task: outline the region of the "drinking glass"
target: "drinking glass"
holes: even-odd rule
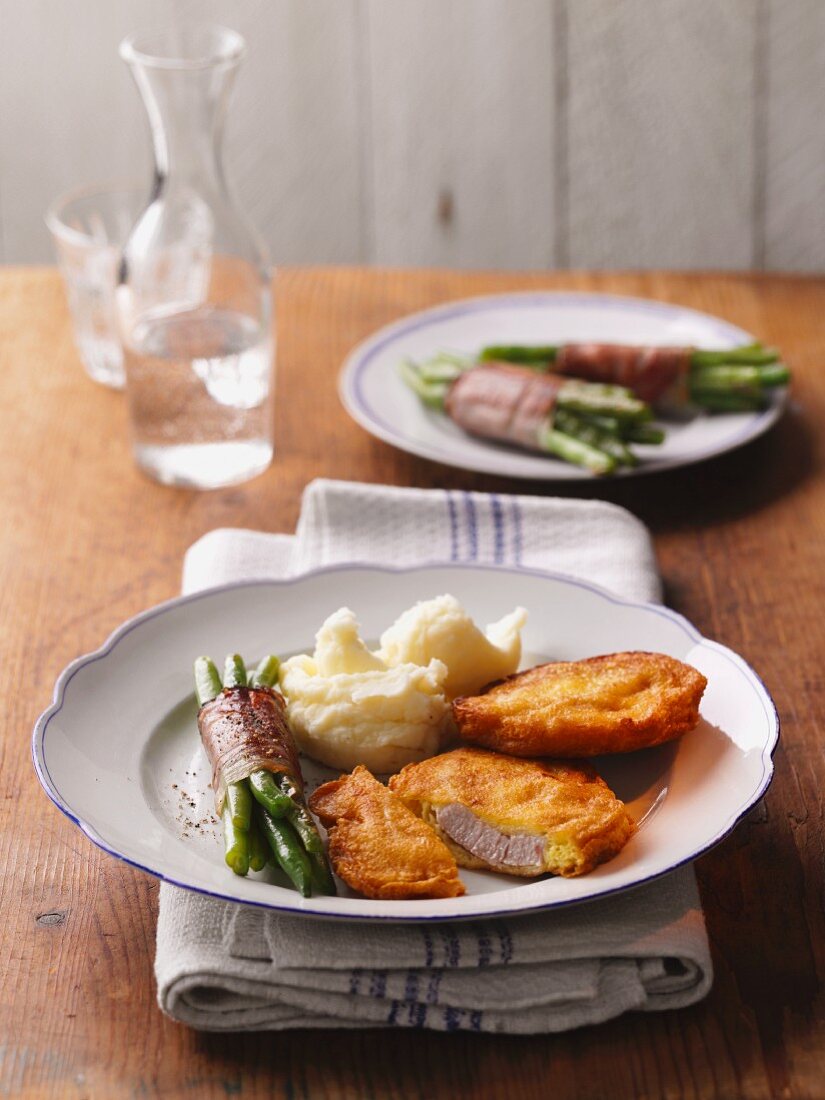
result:
[[[204,489],[242,482],[266,469],[273,456],[272,392],[273,346],[269,263],[263,246],[229,194],[221,160],[221,138],[229,93],[246,46],[238,33],[219,26],[186,26],[131,35],[121,44],[121,55],[130,67],[149,117],[155,163],[151,196],[125,244],[119,273],[118,306],[125,354],[127,394],[135,457],[141,469],[160,482]]]
[[[146,203],[146,189],[131,185],[86,187],[57,198],[47,211],[45,220],[52,235],[68,298],[76,345],[87,374],[95,381],[117,389],[124,386],[124,368],[115,297],[120,251]]]

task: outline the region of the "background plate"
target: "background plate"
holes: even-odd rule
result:
[[[724,836],[766,789],[772,773],[771,754],[779,733],[772,699],[748,664],[731,651],[704,638],[682,617],[660,606],[628,603],[597,587],[560,575],[494,567],[437,565],[404,570],[344,564],[285,580],[240,583],[169,601],[124,623],[98,651],[75,660],[58,678],[53,705],[38,719],[33,736],[34,767],[50,798],[102,849],[176,885],[227,899],[315,916],[402,920],[459,919],[560,906],[626,889],[662,874],[701,853]],[[709,678],[700,726],[673,745],[594,762],[642,826],[618,857],[582,878],[523,880],[488,873],[460,871],[469,893],[456,899],[379,902],[348,895],[303,899],[271,870],[242,879],[232,875],[223,861],[205,758],[198,737],[191,674],[192,659],[201,652],[221,656],[240,647],[249,662],[272,650],[281,654],[309,649],[322,619],[345,602],[357,612],[365,637],[375,639],[400,612],[417,601],[445,592],[453,593],[480,624],[493,621],[520,603],[531,613],[524,634],[525,666],[545,659],[572,659],[626,649],[658,650],[695,665]],[[333,774],[304,759],[309,788]]]
[[[578,340],[686,346],[724,349],[752,342],[755,338],[744,330],[704,313],[656,301],[608,295],[534,292],[468,299],[416,313],[378,331],[348,356],[339,379],[340,398],[350,415],[371,434],[407,452],[463,469],[510,477],[541,480],[573,480],[594,478],[588,471],[552,458],[511,449],[467,436],[443,414],[425,408],[399,377],[398,364],[406,357],[420,360],[442,349],[476,354],[487,343],[564,343]],[[635,446],[642,461],[638,467],[620,469],[615,476],[628,477],[686,465],[734,449],[766,431],[780,415],[786,393],[775,390],[769,407],[756,413],[699,414],[687,421],[658,421],[668,431],[665,443],[658,447]]]

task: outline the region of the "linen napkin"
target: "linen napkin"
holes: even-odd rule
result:
[[[286,916],[222,901],[161,884],[155,968],[160,1008],[175,1019],[202,1030],[249,1030],[306,1027],[410,1027],[519,1034],[560,1031],[605,1020],[629,1010],[652,1011],[686,1006],[704,997],[712,982],[711,960],[693,871],[690,865],[632,891],[554,911],[504,919],[413,925],[374,925]],[[405,489],[319,480],[305,490],[296,537],[222,529],[203,536],[186,554],[183,589],[187,592],[239,579],[283,576],[337,561],[388,562],[399,565],[436,561],[495,563],[550,569],[590,579],[633,599],[658,599],[660,586],[650,539],[644,527],[625,510],[603,502],[502,496],[452,491]]]

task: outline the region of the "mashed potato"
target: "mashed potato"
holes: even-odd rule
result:
[[[302,655],[291,658],[282,666],[280,682],[288,701],[288,718],[300,749],[326,765],[348,771],[359,763],[376,773],[396,772],[407,763],[420,761],[438,752],[446,731],[451,728],[450,709],[443,690],[448,668],[437,658],[420,665],[401,661],[390,669],[380,657],[370,652],[361,638],[353,611],[343,607],[326,620],[317,634],[314,656]]]
[[[481,632],[455,598],[447,594],[411,607],[382,635],[380,649],[374,654],[362,640],[354,613],[345,607],[332,614],[318,630],[314,655],[299,655],[284,662],[279,680],[287,700],[288,717],[299,748],[323,764],[349,771],[360,763],[376,774],[389,773],[438,753],[454,730],[449,700],[457,696],[477,693],[483,686],[517,670],[521,653],[520,632],[527,615],[521,607]]]
[[[433,599],[420,602],[405,612],[382,634],[378,656],[388,667],[408,663],[426,666],[433,658],[442,662],[449,668],[444,688],[449,698],[478,694],[484,686],[517,670],[521,656],[521,631],[528,614],[521,606],[482,632],[452,595],[442,595]]]

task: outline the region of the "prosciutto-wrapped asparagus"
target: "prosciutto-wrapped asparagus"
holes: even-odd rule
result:
[[[652,404],[673,408],[690,403],[711,411],[745,411],[760,408],[765,402],[769,389],[788,383],[789,373],[776,350],[756,344],[726,351],[708,351],[689,347],[635,346],[605,343],[572,343],[558,346],[488,346],[481,351],[480,360],[511,362],[587,381],[625,386],[639,398]]]
[[[296,747],[287,720],[284,698],[274,688],[280,664],[273,655],[264,659],[250,679],[240,656],[231,654],[226,661],[223,685],[212,659],[201,657],[195,663],[195,680],[199,705],[198,728],[210,763],[217,811],[223,823],[226,862],[236,874],[245,875],[249,869],[260,871],[267,861],[269,848],[275,861],[305,897],[314,890],[334,894],[335,889],[319,833],[304,801],[302,776]]]
[[[636,459],[628,444],[632,442],[661,443],[664,434],[645,423],[653,416],[648,405],[634,396],[627,388],[611,385],[595,385],[507,363],[488,362],[474,366],[451,357],[441,356],[421,366],[408,362],[401,365],[404,378],[426,404],[442,410],[465,431],[478,436],[553,455],[583,466],[597,474],[611,474],[618,465],[635,465]]]
[[[505,364],[491,364],[471,369],[458,376],[447,392],[444,404],[445,411],[450,418],[467,432],[533,450],[541,450],[542,430],[552,417],[560,392],[566,380],[556,375],[540,374]]]

